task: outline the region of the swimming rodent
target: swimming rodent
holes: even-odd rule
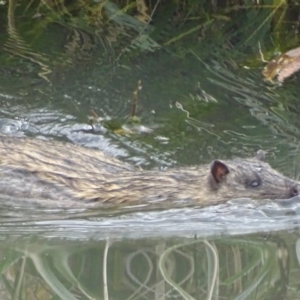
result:
[[[0,135],[0,194],[25,199],[34,199],[39,202],[48,200],[52,200],[56,203],[95,203],[115,205],[129,205],[152,204],[171,207],[196,204],[202,206],[219,204],[235,198],[268,199],[287,199],[299,194],[300,188],[299,183],[284,176],[272,168],[268,163],[264,162],[264,153],[260,150],[254,158],[237,158],[225,161],[215,160],[210,164],[204,165],[173,168],[166,170],[140,170],[115,158],[106,155],[98,150],[55,141],[46,141],[29,138],[17,138],[4,135]]]

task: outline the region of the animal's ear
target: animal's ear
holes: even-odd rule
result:
[[[211,173],[216,183],[220,183],[224,180],[225,176],[229,173],[229,170],[226,164],[218,160],[216,160],[212,162],[211,167]]]
[[[258,150],[255,157],[257,157],[255,158],[261,161],[265,161],[266,152],[260,149],[261,150]]]

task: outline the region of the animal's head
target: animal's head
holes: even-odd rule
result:
[[[299,183],[288,178],[272,168],[269,164],[264,161],[265,157],[265,154],[261,149],[254,158],[244,159],[238,158],[226,161],[216,160],[212,162],[211,166],[210,187],[219,194],[222,193],[228,198],[241,198],[239,197],[257,199],[287,199],[299,195],[300,191],[300,187]]]

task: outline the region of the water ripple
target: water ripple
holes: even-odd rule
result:
[[[184,237],[222,235],[233,235],[259,232],[274,231],[297,228],[300,221],[300,203],[298,198],[284,206],[273,202],[265,201],[260,204],[256,202],[245,199],[234,200],[226,204],[204,208],[184,208],[159,211],[137,211],[107,210],[91,208],[59,209],[45,209],[21,206],[13,208],[2,209],[0,216],[0,239],[15,237],[31,237],[35,235],[47,238],[62,238],[75,240],[90,239],[102,240],[109,236],[116,239],[127,237],[133,238],[150,237]]]

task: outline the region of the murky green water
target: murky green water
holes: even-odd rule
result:
[[[299,175],[299,96],[300,92],[299,75],[279,86],[263,81],[261,73],[263,63],[250,69],[247,61],[259,55],[256,42],[244,51],[238,41],[234,51],[223,48],[218,36],[211,36],[196,44],[188,39],[181,57],[178,49],[185,45],[148,52],[130,50],[128,56],[117,51],[118,47],[104,47],[102,42],[95,42],[91,57],[85,60],[76,48],[70,51],[70,29],[58,23],[52,24],[40,35],[36,34],[37,22],[29,13],[22,15],[7,5],[3,6],[2,19],[10,11],[6,27],[1,27],[1,40],[4,46],[0,56],[3,66],[0,71],[0,131],[17,136],[27,135],[35,138],[60,140],[95,148],[142,168],[161,168],[206,163],[217,158],[241,157],[253,156],[259,148],[268,151],[268,162],[291,178]],[[198,207],[146,212],[142,207],[121,210],[71,209],[45,209],[25,203],[15,203],[13,199],[2,197],[0,215],[0,245],[1,299],[234,299],[299,299],[298,285],[300,253],[299,234],[299,205],[297,200],[285,207],[269,201],[259,202],[246,199],[235,200],[223,205],[202,209]],[[102,121],[115,120],[124,125],[132,107],[132,93],[140,79],[144,88],[139,94],[137,115],[142,121],[141,126],[134,128],[132,134],[119,134],[101,123],[95,124],[92,132],[88,120],[93,110]],[[27,45],[13,53],[13,43],[19,40],[6,29],[12,28],[11,18],[18,17],[16,29]],[[46,68],[52,70],[46,75],[38,75]],[[231,37],[228,25],[224,30]],[[260,42],[268,40],[265,35]]]

